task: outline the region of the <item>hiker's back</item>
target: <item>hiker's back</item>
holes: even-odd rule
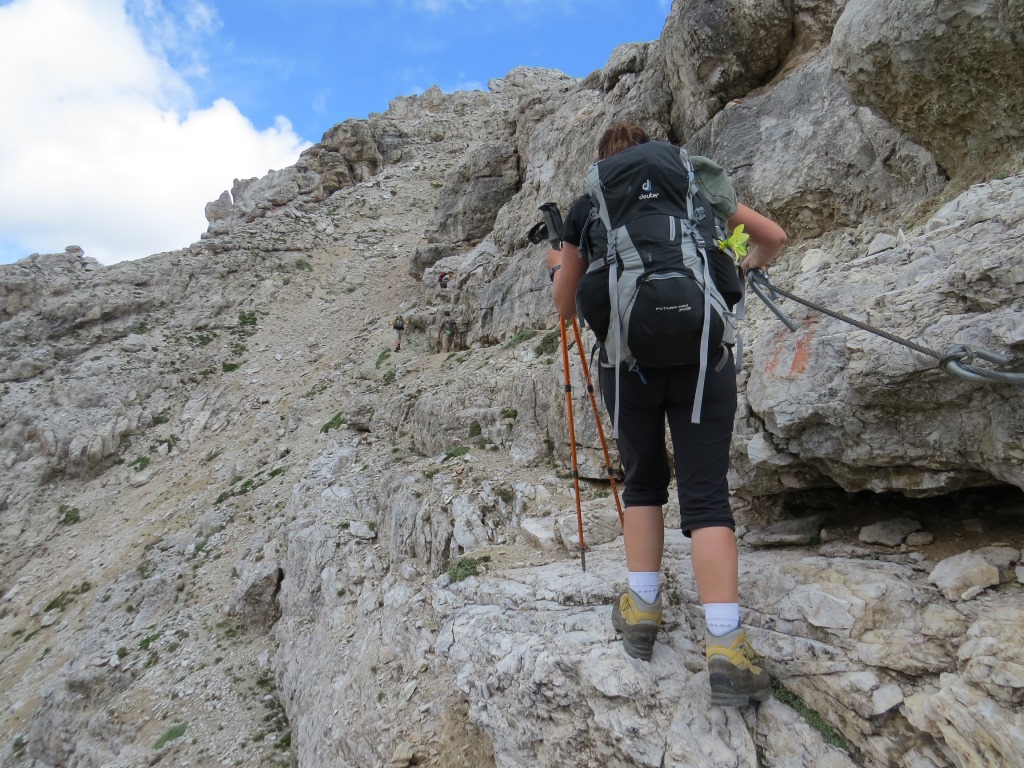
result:
[[[652,368],[705,363],[711,350],[734,341],[735,325],[730,309],[741,295],[733,260],[716,246],[724,234],[723,211],[716,212],[707,195],[701,191],[694,165],[685,150],[666,143],[652,141],[626,149],[591,166],[587,178],[587,192],[593,205],[584,242],[590,246],[588,269],[579,286],[578,301],[582,315],[595,331],[612,365],[624,363]],[[717,174],[716,183],[730,187],[721,168],[700,158],[707,174]]]

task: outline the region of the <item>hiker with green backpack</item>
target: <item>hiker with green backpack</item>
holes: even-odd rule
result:
[[[778,255],[788,240],[784,231],[768,218],[738,203],[722,167],[662,141],[652,141],[639,125],[622,122],[605,131],[598,145],[599,160],[589,168],[586,194],[575,201],[561,231],[561,248],[548,250],[546,261],[556,308],[563,319],[575,318],[577,309],[598,337],[600,349],[599,379],[625,471],[624,543],[630,586],[613,605],[612,622],[631,657],[650,661],[663,615],[660,576],[664,544],[663,505],[667,502],[670,471],[665,442],[665,417],[671,434],[683,533],[691,539],[691,558],[707,629],[706,653],[713,705],[741,706],[770,694],[769,676],[756,664],[739,619],[737,548],[727,480],[730,447],[737,404],[736,372],[732,349],[736,337],[732,307],[743,297],[734,257],[727,249],[726,230],[746,231],[754,245],[742,263],[742,270],[765,267]]]

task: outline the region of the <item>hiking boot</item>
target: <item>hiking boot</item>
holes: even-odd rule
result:
[[[745,706],[752,700],[762,701],[768,698],[771,691],[769,675],[754,663],[756,656],[748,644],[743,628],[738,628],[722,636],[708,635],[706,653],[708,664],[712,704],[722,706]]]
[[[662,621],[662,602],[660,594],[655,602],[647,603],[635,595],[631,590],[627,590],[613,606],[612,617],[613,627],[623,634],[623,646],[628,656],[650,662],[656,637]]]

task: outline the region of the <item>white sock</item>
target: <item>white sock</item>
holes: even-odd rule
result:
[[[709,603],[704,605],[707,631],[714,636],[722,636],[738,628],[740,623],[739,616],[739,603]]]
[[[635,572],[629,571],[628,576],[630,590],[638,597],[648,604],[653,603],[658,599],[660,592],[660,572]]]

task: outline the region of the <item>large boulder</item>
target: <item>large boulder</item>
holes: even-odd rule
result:
[[[927,4],[914,0],[850,0],[834,31],[830,53],[830,62],[857,103],[866,105],[934,153],[938,162],[951,174],[969,182],[981,181],[989,174],[1013,170],[1024,153],[1024,44],[1024,7],[1019,0],[939,0]]]
[[[705,124],[732,99],[744,95],[764,82],[781,63],[793,45],[793,20],[789,4],[778,0],[700,0],[675,4],[662,32],[661,41],[665,54],[667,76],[672,90],[672,126],[678,138],[685,140]]]
[[[773,215],[792,237],[813,237],[836,228],[892,218],[894,212],[905,211],[941,190],[945,180],[927,151],[909,141],[882,118],[853,103],[828,66],[823,53],[767,93],[728,107],[688,142],[692,152],[714,158],[728,170],[742,202]]]
[[[505,139],[487,140],[470,149],[462,161],[447,176],[436,207],[436,227],[428,236],[433,242],[448,242],[472,246],[479,242],[492,230],[497,212],[517,191],[520,183],[517,151],[509,136]]]
[[[751,317],[759,317],[746,396],[753,419],[741,423],[741,432],[759,423],[764,434],[747,434],[738,441],[733,488],[747,498],[830,482],[848,491],[897,492],[912,496],[945,494],[966,487],[1008,483],[1024,489],[1024,454],[1019,447],[1024,425],[1019,386],[969,381],[937,370],[937,358],[787,301],[783,307],[801,325],[793,335],[762,307],[751,307]],[[827,309],[842,312],[941,356],[952,344],[967,344],[1008,356],[1014,369],[1024,368],[1024,337],[1019,320],[1024,310],[1024,265],[1006,256],[1024,245],[1024,178],[980,184],[941,210],[924,225],[895,237],[875,237],[868,246],[834,244],[831,253],[819,248],[807,252],[800,264],[788,264],[775,275],[775,283]],[[996,370],[979,359],[981,369]]]

